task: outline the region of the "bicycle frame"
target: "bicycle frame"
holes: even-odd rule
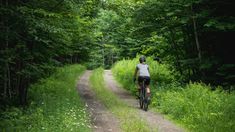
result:
[[[146,90],[146,84],[145,86],[146,79],[144,79],[141,86],[140,97],[139,101],[140,105],[140,108],[145,110],[146,112],[148,108],[148,100],[146,94],[147,93]]]

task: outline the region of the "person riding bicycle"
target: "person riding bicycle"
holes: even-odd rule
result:
[[[147,92],[147,96],[150,100],[150,86],[149,88],[150,80],[150,76],[149,67],[146,63],[145,64],[146,60],[145,56],[141,56],[139,59],[139,63],[140,61],[139,65],[138,63],[135,69],[134,78],[134,83],[136,80],[137,72],[138,74],[138,85],[139,83],[138,92],[140,93],[141,86],[144,79],[146,79],[145,85],[146,85]]]

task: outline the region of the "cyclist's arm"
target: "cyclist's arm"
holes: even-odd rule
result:
[[[137,73],[138,71],[138,67],[135,68],[134,78],[136,78]]]
[[[147,69],[149,73],[150,76],[150,72],[149,67],[148,65]]]

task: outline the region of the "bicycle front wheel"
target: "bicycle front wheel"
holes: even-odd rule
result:
[[[139,94],[141,94],[139,96],[139,100],[140,108],[142,109],[143,108],[144,98],[143,91],[141,90]]]

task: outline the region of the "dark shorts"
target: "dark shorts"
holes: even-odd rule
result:
[[[139,76],[138,79],[138,83],[141,84],[142,83],[145,78],[146,80],[145,84],[148,85],[150,84],[150,77],[146,76]]]

